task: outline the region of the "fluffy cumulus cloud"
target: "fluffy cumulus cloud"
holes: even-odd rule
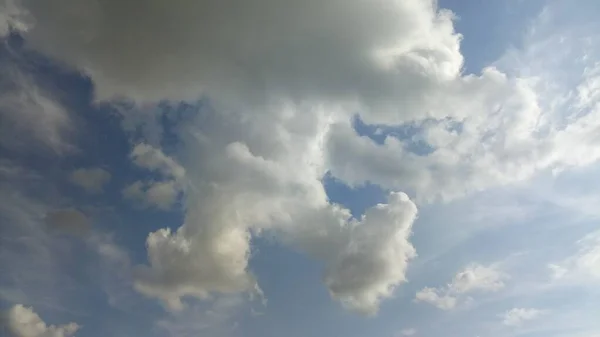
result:
[[[162,178],[159,180],[135,181],[123,189],[122,192],[124,198],[138,202],[145,206],[153,206],[163,210],[168,210],[175,204],[184,188],[185,169],[170,157],[166,155],[159,149],[144,143],[140,143],[135,146],[130,155],[132,162],[139,167],[158,174]]]
[[[77,324],[72,322],[67,324],[57,325],[49,325],[42,320],[41,318],[32,308],[17,304],[2,314],[2,322],[5,328],[4,330],[12,337],[69,337],[74,335],[79,330],[80,326]]]
[[[99,193],[103,191],[104,185],[108,183],[111,178],[111,174],[107,171],[101,168],[81,168],[75,170],[70,174],[69,178],[71,182],[79,186],[85,190],[90,193]]]
[[[195,98],[202,93],[243,104],[260,103],[270,96],[282,96],[305,100],[319,101],[325,98],[389,111],[385,116],[377,116],[377,120],[400,120],[398,112],[431,100],[421,93],[457,75],[462,65],[462,57],[459,51],[460,36],[454,33],[450,12],[438,12],[433,1],[406,0],[402,1],[311,1],[299,3],[262,0],[247,2],[224,3],[220,1],[183,1],[146,3],[142,1],[87,0],[83,1],[63,0],[50,6],[46,1],[26,0],[22,4],[36,20],[26,37],[32,46],[79,68],[94,79],[98,98],[129,96],[141,100],[153,100],[165,98]],[[130,20],[132,16],[139,18],[133,26]],[[408,102],[404,108],[399,108],[399,102]]]
[[[407,262],[415,253],[408,240],[412,223],[416,215],[416,207],[404,193],[392,193],[387,204],[373,207],[361,220],[352,219],[348,210],[329,203],[321,181],[325,171],[322,155],[322,140],[331,112],[310,107],[278,105],[262,113],[270,116],[233,111],[228,114],[216,113],[210,109],[200,112],[182,133],[186,149],[182,161],[186,167],[186,222],[176,231],[164,229],[150,234],[147,241],[149,264],[135,268],[135,286],[142,293],[162,299],[171,309],[182,308],[181,298],[187,296],[206,298],[213,292],[255,291],[257,285],[248,266],[251,249],[251,236],[267,232],[276,234],[279,239],[326,262],[325,281],[333,296],[350,308],[373,313],[381,300],[391,295],[394,287],[403,281]],[[263,129],[278,130],[270,135]]]
[[[496,292],[505,287],[504,280],[509,277],[495,266],[484,266],[477,264],[472,264],[459,272],[455,275],[451,283],[444,287],[436,288],[427,287],[417,292],[415,299],[419,302],[429,303],[443,310],[449,310],[455,308],[460,302],[464,298],[465,294],[480,292]]]
[[[124,195],[168,210],[185,186],[185,222],[177,229],[160,229],[147,235],[148,262],[135,267],[134,286],[142,294],[160,299],[172,310],[185,307],[184,297],[209,298],[211,294],[260,290],[249,266],[253,237],[272,233],[276,239],[323,262],[324,282],[332,296],[348,308],[371,314],[404,281],[407,264],[417,254],[410,241],[411,228],[417,214],[416,202],[453,198],[479,190],[528,179],[537,172],[589,164],[600,158],[596,134],[600,123],[593,93],[595,72],[591,67],[580,80],[579,105],[542,103],[548,94],[537,82],[523,74],[508,74],[492,66],[477,74],[462,74],[461,36],[454,31],[452,13],[438,9],[435,1],[409,0],[214,1],[70,0],[22,0],[20,9],[36,20],[23,34],[27,45],[75,68],[92,78],[97,101],[124,97],[140,104],[203,98],[197,112],[176,130],[181,141],[176,161],[155,145],[137,144],[130,155],[133,163],[160,176],[158,180],[134,182],[123,191]],[[473,265],[458,274],[446,288],[425,288],[416,297],[445,309],[454,308],[466,293],[500,290],[505,276],[493,267]],[[361,217],[353,218],[345,207],[329,202],[321,180],[328,173],[346,184],[376,183],[392,191],[386,203],[373,206]],[[382,145],[356,132],[352,122],[357,115],[362,121],[385,129],[412,128],[415,136],[403,139],[387,134]],[[576,96],[561,92],[566,100]]]
[[[501,316],[503,319],[503,324],[509,326],[518,326],[523,324],[524,322],[536,319],[544,313],[544,311],[538,309],[532,308],[514,308],[507,311]]]

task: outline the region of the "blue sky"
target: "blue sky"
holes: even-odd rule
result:
[[[138,336],[380,336],[559,336],[596,337],[600,335],[600,238],[599,217],[600,47],[596,17],[600,10],[594,1],[423,1],[417,0],[383,1],[232,2],[111,0],[9,1],[0,1],[0,283],[1,337]]]

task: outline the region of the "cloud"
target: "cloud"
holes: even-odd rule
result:
[[[61,325],[47,325],[31,307],[26,307],[20,304],[15,305],[2,315],[3,320],[6,325],[8,333],[13,337],[67,337],[72,336],[79,330],[80,326],[73,322]]]
[[[10,34],[11,31],[15,31],[20,32],[26,31],[30,26],[31,22],[27,12],[18,5],[18,1],[12,0],[3,0],[0,4],[0,38],[3,38]]]
[[[73,171],[70,175],[70,181],[86,190],[89,193],[94,193],[94,194],[102,192],[105,184],[109,182],[111,178],[111,174],[107,171],[101,168],[81,168]]]
[[[412,336],[416,334],[417,332],[418,331],[414,328],[407,328],[409,329],[404,329],[400,332],[402,336]]]
[[[453,296],[445,294],[441,291],[435,288],[426,287],[416,293],[415,299],[420,302],[425,302],[433,305],[438,308],[442,310],[451,310],[456,306],[457,302],[457,298]]]
[[[551,106],[537,76],[510,75],[492,66],[477,74],[463,74],[460,35],[454,32],[451,12],[438,10],[434,1],[284,1],[256,0],[248,2],[197,1],[145,2],[141,0],[61,0],[51,5],[41,0],[24,0],[24,7],[35,19],[35,25],[24,34],[27,45],[76,68],[92,79],[98,101],[124,97],[140,103],[203,99],[196,112],[177,129],[182,144],[176,155],[182,166],[153,145],[137,144],[131,154],[132,163],[162,176],[158,181],[137,181],[125,189],[124,194],[165,208],[173,204],[175,183],[185,180],[185,220],[177,230],[163,228],[147,235],[148,263],[135,267],[134,287],[144,295],[161,299],[170,309],[183,309],[185,297],[207,298],[213,293],[228,294],[258,289],[248,262],[252,252],[251,238],[266,234],[324,262],[324,282],[333,297],[350,309],[372,314],[405,278],[406,265],[417,253],[408,238],[418,209],[405,191],[419,204],[438,198],[446,200],[485,189],[529,179],[538,172],[588,165],[600,158],[596,136],[600,112],[592,108],[590,90],[581,89],[583,108],[571,109],[569,90],[556,94],[570,104]],[[360,219],[353,219],[347,209],[329,202],[321,180],[328,173],[349,186],[372,182],[392,191],[386,204],[373,206]],[[477,291],[495,291],[503,287],[502,275],[487,267],[471,265],[444,288],[426,288],[419,297],[449,309],[466,294]],[[358,133],[351,124],[357,113],[362,121],[386,130],[406,127],[415,129],[414,137],[399,138],[388,135],[382,145]],[[588,71],[585,79],[592,79],[595,71]],[[427,150],[414,150],[419,144]]]
[[[600,230],[589,234],[576,242],[579,247],[577,252],[563,260],[549,265],[553,278],[557,280],[561,280],[583,282],[600,279]]]
[[[333,296],[349,308],[373,314],[381,300],[392,296],[394,287],[403,282],[407,262],[415,253],[408,240],[412,223],[416,215],[416,207],[404,193],[392,193],[387,205],[379,205],[366,212],[365,217],[357,221],[351,219],[349,211],[328,202],[321,180],[323,169],[319,133],[323,132],[322,123],[327,123],[327,115],[319,111],[297,111],[293,105],[284,115],[280,109],[272,110],[270,119],[258,115],[218,114],[209,110],[201,112],[197,119],[189,122],[183,136],[188,145],[186,175],[190,185],[186,194],[186,216],[184,224],[175,233],[167,228],[150,234],[147,240],[149,265],[137,267],[135,287],[144,294],[162,299],[174,310],[182,307],[181,298],[187,296],[205,298],[212,292],[228,293],[254,290],[257,284],[247,266],[251,251],[250,241],[253,234],[274,233],[277,239],[326,262],[324,281]],[[265,128],[280,131],[272,135],[262,132]]]
[[[172,336],[191,337],[200,335],[221,336],[230,336],[231,332],[236,330],[237,326],[236,318],[242,314],[246,306],[245,299],[239,295],[226,295],[218,297],[204,304],[197,303],[183,311],[174,313],[158,321],[156,325]]]
[[[137,181],[125,187],[122,191],[123,197],[130,200],[139,202],[145,206],[153,206],[163,210],[169,210],[176,202],[184,189],[185,181],[185,169],[159,149],[144,143],[140,143],[134,147],[130,155],[131,160],[138,166],[161,175],[163,180],[159,180]]]
[[[97,97],[101,99],[126,96],[141,100],[196,98],[201,94],[226,101],[252,104],[273,97],[288,97],[300,101],[319,101],[323,99],[361,104],[379,110],[377,119],[398,119],[398,102],[405,102],[405,106],[430,101],[420,94],[438,82],[459,75],[463,60],[459,50],[460,35],[453,32],[452,13],[437,10],[433,1],[408,0],[396,2],[333,1],[283,2],[264,0],[231,4],[210,0],[191,2],[178,0],[165,7],[161,4],[143,5],[139,0],[117,1],[113,0],[85,1],[64,0],[52,6],[40,0],[27,0],[23,5],[37,21],[25,36],[33,47],[72,65],[91,76],[96,86]],[[133,26],[130,20],[132,14],[139,18]],[[58,8],[71,8],[65,12]]]
[[[475,291],[497,291],[505,287],[505,285],[503,281],[507,276],[493,266],[484,266],[476,264],[473,264],[456,274],[449,286],[451,292],[460,294],[469,293]]]
[[[39,86],[32,75],[27,72],[26,68],[11,59],[0,62],[0,85],[3,89],[0,92],[0,146],[10,150],[40,154],[61,155],[73,152],[77,149],[72,143],[73,138],[77,134],[73,117],[59,101],[55,99],[53,95]],[[0,48],[5,49],[6,45]]]
[[[130,155],[131,160],[138,166],[152,171],[160,173],[165,176],[176,180],[181,179],[185,176],[185,169],[171,158],[163,153],[161,150],[145,143],[140,143],[134,147]]]
[[[86,215],[75,209],[61,209],[51,211],[46,214],[45,221],[51,229],[61,232],[78,236],[82,236],[88,233],[92,228]]]
[[[501,316],[503,319],[503,324],[509,326],[519,326],[528,321],[536,319],[544,313],[544,311],[532,308],[514,308],[507,311]]]
[[[475,292],[496,292],[505,287],[504,280],[509,277],[502,272],[495,266],[484,266],[477,264],[471,264],[456,274],[451,283],[444,287],[436,288],[425,287],[417,293],[415,299],[418,302],[424,302],[429,303],[443,310],[449,310],[455,308],[463,296]]]

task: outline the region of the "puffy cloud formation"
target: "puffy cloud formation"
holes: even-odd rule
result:
[[[107,171],[101,168],[81,168],[73,171],[70,175],[70,181],[86,190],[89,193],[99,193],[103,191],[104,185],[108,183],[111,178],[111,174]]]
[[[220,115],[210,110],[202,111],[182,134],[186,145],[186,178],[189,183],[186,199],[186,217],[184,225],[174,232],[165,229],[150,234],[147,241],[149,265],[138,267],[136,274],[136,288],[142,292],[162,299],[174,309],[181,307],[181,297],[190,296],[206,297],[211,291],[230,292],[255,289],[256,285],[248,266],[251,236],[266,232],[275,233],[277,238],[325,262],[325,282],[334,297],[348,307],[365,312],[374,312],[379,302],[392,294],[393,288],[403,281],[407,262],[416,253],[408,241],[410,229],[416,215],[416,207],[404,193],[392,193],[386,205],[375,206],[360,220],[352,219],[348,210],[329,203],[321,180],[325,172],[322,155],[323,133],[330,117],[327,110],[303,109],[283,105],[273,107],[268,118],[258,113],[233,112]],[[278,131],[272,134],[264,133],[265,129]]]
[[[38,314],[34,312],[32,308],[17,304],[3,314],[2,321],[11,337],[67,337],[72,336],[79,330],[80,326],[77,324],[72,322],[64,325],[48,325],[42,320]]]
[[[153,172],[159,173],[165,180],[137,181],[124,188],[122,192],[123,196],[127,199],[140,202],[146,206],[154,206],[164,210],[170,209],[177,200],[184,188],[185,169],[170,157],[166,155],[159,149],[144,143],[140,143],[135,146],[130,155],[131,160],[138,166]]]
[[[525,321],[529,321],[537,318],[544,313],[544,311],[532,308],[514,308],[507,311],[501,316],[503,319],[503,324],[509,326],[517,326],[522,325]]]
[[[63,0],[22,0],[23,7],[36,21],[23,35],[30,46],[79,69],[93,80],[99,101],[123,96],[138,102],[204,98],[197,114],[181,126],[181,162],[185,170],[155,147],[139,143],[130,155],[134,164],[165,176],[161,182],[136,182],[123,192],[127,197],[144,198],[165,209],[173,203],[173,183],[179,183],[185,173],[185,222],[178,230],[160,229],[147,237],[148,264],[136,267],[134,287],[144,294],[161,299],[174,310],[183,307],[183,296],[207,297],[213,292],[230,293],[258,289],[248,265],[252,236],[275,232],[275,238],[325,262],[324,281],[333,297],[347,307],[372,314],[403,280],[407,263],[416,253],[409,241],[411,227],[417,213],[415,204],[402,191],[407,191],[418,202],[452,198],[483,189],[528,179],[537,172],[589,164],[600,158],[596,135],[600,119],[591,88],[597,73],[591,68],[580,78],[581,94],[548,92],[537,80],[544,76],[514,76],[490,66],[479,74],[463,74],[459,35],[453,31],[452,13],[438,9],[435,1],[411,0],[390,1],[340,0],[279,1],[263,0],[225,2],[221,1]],[[330,203],[320,180],[328,172],[341,181],[355,186],[368,181],[393,190],[386,204],[372,206],[361,219],[353,219],[345,208]],[[455,307],[460,295],[474,291],[493,291],[502,287],[501,274],[474,265],[458,275],[446,289],[427,288],[416,296],[445,308]],[[383,145],[357,133],[352,123],[357,113],[361,120],[383,129]],[[394,129],[414,129],[413,137],[392,137]],[[546,99],[559,96],[563,101]]]
[[[417,301],[429,303],[443,310],[449,310],[455,308],[462,296],[465,294],[476,292],[495,292],[505,287],[503,280],[509,277],[494,266],[484,266],[477,264],[472,264],[456,274],[451,282],[446,287],[438,288],[433,288],[427,287],[417,292],[415,299]]]
[[[140,143],[135,146],[130,155],[131,159],[137,166],[160,173],[167,177],[175,179],[182,179],[185,174],[185,169],[178,164],[178,163],[168,156],[164,154],[161,150],[144,143]]]
[[[319,101],[324,98],[363,105],[365,109],[377,107],[389,113],[378,116],[377,120],[400,120],[408,107],[432,100],[421,93],[457,75],[462,65],[462,57],[459,51],[460,35],[453,33],[452,14],[444,11],[438,12],[432,0],[380,1],[354,0],[350,2],[336,0],[303,2],[260,0],[249,2],[193,1],[160,1],[149,4],[139,0],[62,0],[51,5],[42,0],[24,0],[23,5],[36,20],[26,36],[31,46],[75,66],[91,76],[95,83],[98,99],[126,96],[144,100],[195,98],[202,94],[244,104],[263,102],[267,96],[282,96],[300,100]],[[133,16],[138,17],[134,25],[130,20]]]
[[[45,222],[51,227],[49,228],[65,233],[79,236],[87,234],[90,230],[91,226],[86,215],[75,209],[63,209],[59,210],[55,210],[48,212],[45,218]]]

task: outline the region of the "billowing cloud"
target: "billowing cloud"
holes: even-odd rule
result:
[[[560,92],[568,104],[549,105],[538,81],[523,74],[511,75],[491,66],[478,74],[463,74],[458,34],[454,32],[451,12],[438,10],[436,1],[410,0],[392,1],[338,0],[222,2],[217,1],[67,0],[22,0],[23,7],[37,20],[24,35],[27,45],[76,68],[92,79],[98,101],[124,97],[139,103],[203,99],[196,114],[177,129],[181,142],[177,158],[181,165],[153,145],[137,144],[131,154],[132,163],[163,176],[158,181],[135,182],[124,190],[124,194],[167,209],[174,202],[175,188],[185,180],[185,221],[176,231],[166,228],[150,233],[146,239],[148,262],[135,268],[134,287],[145,295],[160,299],[171,309],[182,309],[185,296],[207,298],[213,293],[234,293],[259,289],[249,267],[252,238],[266,233],[324,263],[324,281],[332,296],[350,309],[372,314],[405,278],[407,263],[416,253],[408,238],[418,209],[405,191],[418,202],[450,198],[530,178],[537,172],[587,165],[600,158],[597,133],[600,110],[594,109],[593,81],[580,90],[578,109],[571,109],[570,92]],[[416,298],[446,308],[454,307],[464,294],[479,291],[496,291],[503,287],[503,274],[493,268],[473,265],[458,274],[447,288],[425,288]],[[329,202],[321,180],[328,173],[346,184],[376,183],[391,191],[387,203],[373,206],[360,219],[352,219],[349,210]],[[415,136],[402,139],[388,135],[382,145],[358,133],[351,123],[357,113],[361,120],[388,130],[411,128]],[[592,68],[582,81],[596,76]]]
[[[509,326],[518,326],[522,324],[527,321],[533,320],[544,314],[543,310],[532,308],[514,308],[507,311],[501,316],[503,319],[503,324]]]
[[[144,143],[140,143],[134,147],[130,155],[131,160],[138,166],[161,174],[169,178],[178,179],[182,179],[185,174],[185,169],[182,167],[174,160],[170,157],[166,155],[159,149]]]
[[[488,266],[484,266],[477,264],[471,264],[456,274],[451,283],[444,287],[436,288],[427,287],[416,293],[415,301],[429,303],[443,310],[449,310],[455,308],[465,294],[469,294],[475,292],[495,292],[505,287],[504,280],[509,277],[494,265]]]
[[[310,1],[301,3],[264,0],[230,3],[209,0],[192,2],[178,0],[167,5],[161,2],[149,4],[139,1],[89,0],[83,1],[63,0],[50,6],[45,1],[25,0],[23,5],[37,21],[25,36],[32,46],[80,69],[91,76],[96,85],[97,97],[101,99],[125,96],[143,100],[195,98],[200,94],[242,104],[264,103],[265,99],[284,97],[305,101],[333,100],[363,105],[365,110],[377,109],[377,120],[400,120],[402,115],[419,112],[410,108],[432,100],[421,93],[459,74],[463,60],[459,50],[460,35],[454,33],[451,12],[437,11],[434,1],[407,0],[403,1]],[[131,16],[137,16],[136,25],[131,25]]]
[[[152,206],[164,210],[170,209],[176,202],[183,191],[185,184],[184,180],[185,174],[185,169],[170,157],[166,155],[159,149],[144,143],[140,143],[135,146],[130,155],[132,162],[140,167],[159,174],[162,180],[157,180],[137,181],[129,185],[122,190],[123,197],[130,200],[141,203],[144,206]]]
[[[104,185],[108,183],[111,178],[111,174],[107,171],[101,168],[82,168],[74,170],[70,175],[69,178],[71,182],[81,187],[90,193],[99,193],[103,191]]]
[[[57,325],[49,325],[44,322],[38,314],[33,311],[33,308],[19,304],[15,305],[2,315],[2,323],[5,324],[6,332],[10,334],[11,337],[67,337],[72,336],[79,330],[80,326],[76,323],[72,322],[67,324]]]

